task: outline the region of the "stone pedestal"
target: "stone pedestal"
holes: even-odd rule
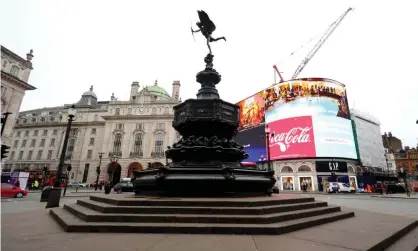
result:
[[[181,139],[166,150],[166,157],[173,161],[168,165],[155,170],[134,171],[133,183],[137,194],[149,191],[157,191],[174,194],[184,195],[190,193],[201,195],[210,195],[226,193],[264,193],[271,194],[271,189],[275,183],[274,171],[263,171],[246,168],[239,163],[248,157],[241,145],[237,144],[232,137],[236,135],[239,122],[239,106],[221,100],[215,85],[221,81],[221,76],[213,67],[213,55],[209,54],[205,57],[206,68],[197,74],[196,79],[202,85],[197,94],[197,99],[189,99],[174,107],[175,117],[172,126],[182,135]]]

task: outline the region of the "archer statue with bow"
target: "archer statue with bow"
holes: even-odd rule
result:
[[[200,31],[207,41],[207,45],[209,49],[209,54],[212,54],[210,43],[213,42],[217,41],[222,39],[226,41],[226,38],[224,37],[212,38],[212,33],[216,30],[216,26],[215,25],[210,19],[208,15],[202,9],[201,11],[197,11],[199,16],[200,22],[195,23],[197,25],[199,29],[197,30],[193,30],[192,26],[191,28],[191,32],[194,37],[193,33],[199,32]]]

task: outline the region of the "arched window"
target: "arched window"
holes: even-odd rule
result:
[[[284,166],[281,170],[282,173],[292,173],[293,171],[293,169],[292,168],[288,166]]]
[[[23,119],[23,124],[26,124],[27,122],[27,120],[25,119]]]
[[[154,107],[152,109],[152,114],[157,114],[157,109],[158,108]]]
[[[133,150],[133,153],[134,157],[138,157],[143,155],[142,151],[143,141],[143,135],[139,133],[135,135]]]
[[[13,75],[17,76],[19,73],[19,67],[18,67],[15,65],[14,64],[11,68],[10,73]]]
[[[40,121],[43,122],[45,122],[45,118],[43,117],[41,117]]]
[[[115,111],[115,115],[120,115],[120,108],[116,108]]]
[[[298,172],[311,172],[312,171],[310,167],[305,165],[303,165],[298,168]]]
[[[35,123],[36,122],[36,118],[32,118],[32,122]]]
[[[155,135],[155,151],[157,154],[161,154],[164,153],[164,135],[160,133]]]
[[[121,144],[122,138],[122,134],[119,133],[115,135],[113,145],[113,154],[118,155],[116,156],[120,156],[122,155],[121,150]]]

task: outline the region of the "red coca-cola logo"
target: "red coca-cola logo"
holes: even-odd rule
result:
[[[272,122],[268,124],[271,133],[270,142],[270,154],[272,160],[277,159],[293,158],[316,157],[312,120],[311,116],[303,116],[300,117],[285,119]]]

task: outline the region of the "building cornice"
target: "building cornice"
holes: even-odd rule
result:
[[[174,115],[110,115],[108,116],[102,116],[103,119],[108,120],[146,120],[171,119],[171,120],[174,119]]]
[[[20,124],[15,126],[15,129],[19,129],[38,128],[42,128],[49,127],[47,128],[54,127],[62,127],[67,125],[67,122],[60,122],[58,123],[54,122],[56,123],[46,123],[26,124]],[[98,126],[105,125],[105,122],[103,121],[94,121],[90,122],[73,122],[72,125],[73,128],[77,127],[90,126]]]
[[[1,71],[1,76],[2,80],[7,80],[22,87],[26,90],[33,90],[37,89],[37,88],[29,84],[24,81],[21,80],[9,73],[7,73],[2,70]]]
[[[1,46],[1,50],[2,54],[6,55],[18,61],[19,63],[24,64],[24,65],[32,70],[33,68],[32,63],[30,61],[26,60],[10,50],[3,46]]]

